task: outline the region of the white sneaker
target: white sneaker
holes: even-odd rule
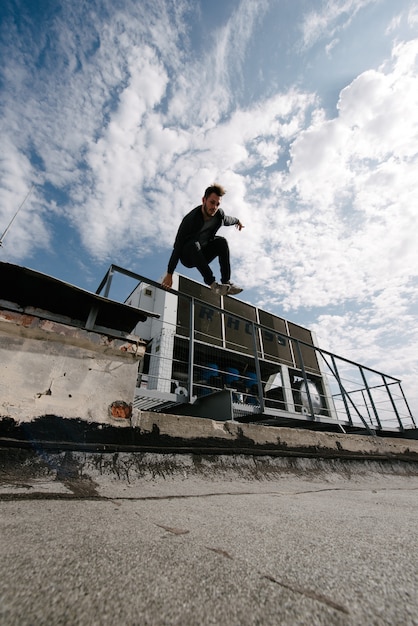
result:
[[[220,295],[226,295],[229,291],[229,284],[220,284],[215,281],[210,285],[210,288],[215,294]]]
[[[221,286],[226,287],[227,287],[227,294],[230,295],[236,295],[242,292],[244,288],[242,288],[230,281],[229,282]]]

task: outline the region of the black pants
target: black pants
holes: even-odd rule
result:
[[[215,258],[219,258],[219,262],[221,274],[221,283],[227,283],[230,279],[231,272],[230,263],[230,256],[228,243],[226,239],[217,235],[213,240],[210,241],[202,248],[198,242],[193,241],[186,244],[183,249],[180,259],[183,265],[189,268],[196,267],[203,277],[205,284],[210,285],[215,281],[214,275],[209,265]]]

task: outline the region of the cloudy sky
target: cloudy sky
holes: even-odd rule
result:
[[[1,123],[0,210],[1,260],[28,266],[94,292],[111,262],[158,281],[165,272],[175,233],[182,216],[200,202],[204,188],[216,180],[228,188],[222,204],[227,214],[238,216],[247,228],[223,230],[232,250],[234,280],[246,286],[241,298],[316,331],[320,346],[401,379],[414,413],[418,415],[417,250],[418,216],[418,0],[177,0],[2,0],[0,7],[0,117]],[[179,267],[180,272],[198,279],[196,271]]]

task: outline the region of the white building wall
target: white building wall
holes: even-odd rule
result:
[[[148,388],[170,393],[171,387],[172,367],[175,331],[168,328],[162,328],[160,335],[153,338],[152,343],[148,379]]]
[[[177,315],[177,296],[168,292],[142,282],[132,293],[126,303],[144,310],[154,312],[160,315],[158,319],[150,318],[145,322],[137,325],[134,332],[143,339],[151,343],[150,362],[148,374],[148,388],[165,392],[171,392],[172,363],[173,359],[174,339],[176,331]],[[173,289],[178,290],[178,274],[173,274]]]

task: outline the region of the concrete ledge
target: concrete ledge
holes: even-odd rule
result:
[[[418,462],[418,441],[410,439],[373,437],[369,436],[331,433],[295,428],[265,426],[254,424],[243,424],[235,422],[220,422],[208,419],[142,412],[139,417],[137,425],[143,435],[158,432],[159,437],[183,442],[183,446],[187,447],[187,442],[207,442],[207,447],[231,448],[241,452],[246,451],[251,454],[263,453],[278,456],[312,456],[330,458],[396,458]]]
[[[66,419],[52,415],[45,415],[28,423],[18,423],[9,419],[0,419],[0,445],[12,447],[31,447],[37,449],[104,452],[135,452],[186,455],[235,455],[360,460],[395,460],[412,463],[418,462],[418,441],[413,439],[387,438],[313,431],[305,429],[222,422],[207,419],[146,412],[141,413],[134,411],[133,416],[114,425],[110,423],[100,423],[78,419]]]
[[[144,453],[61,452],[0,448],[0,500],[53,500],[105,499],[112,498],[152,500],[163,498],[189,497],[219,494],[233,494],[269,492],[271,483],[278,483],[282,492],[288,489],[311,490],[315,484],[321,484],[321,490],[347,488],[347,481],[356,486],[384,483],[385,487],[406,488],[409,480],[415,480],[418,475],[418,462],[404,462],[395,458],[390,460],[377,459],[371,460],[336,459],[233,455],[216,455]]]

